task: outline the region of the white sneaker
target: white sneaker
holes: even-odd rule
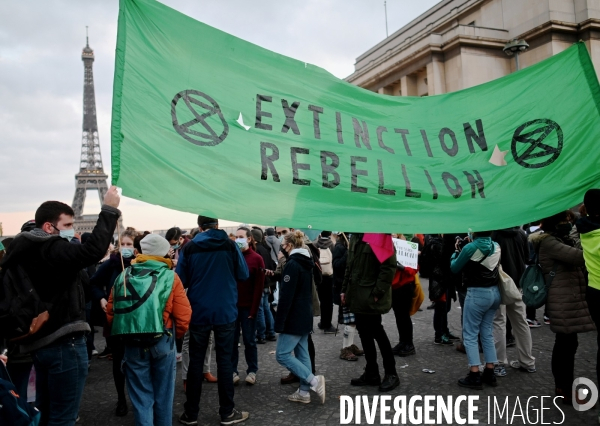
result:
[[[326,392],[325,383],[325,379],[323,375],[318,375],[316,377],[318,381],[317,385],[310,388],[316,393],[317,393],[320,398],[321,403],[325,405]]]
[[[299,390],[288,396],[288,400],[292,402],[297,402],[305,404],[311,403],[311,399],[310,394],[305,396],[301,395]]]
[[[182,362],[182,353],[176,353],[176,361],[177,363]]]
[[[239,375],[238,374],[234,372],[233,375],[233,384],[236,385],[239,383],[240,379]]]
[[[256,373],[252,372],[250,372],[246,377],[245,381],[247,385],[252,385],[256,384]]]
[[[94,356],[98,355],[100,353],[95,349],[93,349],[91,355]]]

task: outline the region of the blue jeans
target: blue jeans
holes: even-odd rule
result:
[[[480,336],[483,349],[484,359],[486,363],[497,363],[497,358],[493,335],[493,321],[496,311],[499,307],[500,303],[500,294],[497,286],[483,288],[471,287],[467,289],[467,293],[464,304],[463,323],[463,334],[464,344],[468,358],[469,366],[476,366],[480,365],[480,359],[478,345],[478,336]]]
[[[257,332],[257,337],[260,339],[265,339],[265,337],[275,337],[276,335],[274,331],[274,320],[270,309],[269,298],[269,293],[267,288],[263,293],[262,299],[257,316],[257,322],[256,326]]]
[[[75,337],[72,335],[61,338],[47,346],[37,350],[32,353],[33,362],[36,370],[36,406],[41,412],[41,426],[74,426],[77,418],[85,382],[88,372],[88,362],[85,336],[81,333]]]
[[[175,345],[175,337],[170,329],[154,346],[147,348],[125,344],[124,356],[122,363],[122,368],[126,378],[127,387],[134,413],[135,421],[137,426],[171,426],[174,394],[176,368]]]
[[[251,372],[256,373],[258,370],[258,359],[256,339],[256,318],[249,319],[250,308],[244,308],[238,307],[238,318],[236,322],[236,331],[235,336],[239,336],[240,328],[241,328],[244,345],[244,353],[246,362],[248,367],[246,372],[249,373]],[[232,355],[231,359],[233,372],[239,374],[238,370],[239,352],[237,339],[234,339],[232,346]]]
[[[214,331],[214,339],[216,352],[217,372],[218,380],[217,384],[219,399],[219,413],[222,419],[231,415],[235,406],[234,401],[234,392],[232,362],[232,351],[235,334],[235,322],[222,325],[201,325],[191,324],[189,330],[190,335],[189,348],[190,362],[187,377],[185,411],[189,418],[197,420],[203,380],[203,366],[211,330]]]
[[[276,359],[278,363],[286,368],[295,375],[301,379],[300,385],[300,389],[304,391],[310,391],[310,386],[309,382],[315,377],[311,371],[311,363],[308,348],[308,334],[301,336],[281,333],[279,336],[276,349]],[[291,355],[294,352],[295,357]]]

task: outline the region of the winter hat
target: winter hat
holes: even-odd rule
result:
[[[274,228],[267,228],[266,231],[265,230],[267,236],[272,236],[276,235]]]
[[[253,238],[257,243],[261,243],[263,239],[263,235],[261,231],[258,229],[252,229],[251,232],[251,234]]]
[[[584,197],[584,204],[586,209],[589,216],[600,216],[600,189],[589,189],[586,193]]]
[[[331,236],[332,232],[330,231],[321,231],[321,237],[325,238],[329,238]]]
[[[157,234],[148,234],[141,240],[140,245],[142,249],[142,253],[146,255],[150,255],[163,257],[169,252],[170,246],[169,242],[164,238]]]

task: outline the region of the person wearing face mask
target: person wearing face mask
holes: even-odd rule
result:
[[[139,251],[134,247],[135,238],[140,234],[133,228],[128,228],[120,235],[120,245],[110,256],[108,260],[102,263],[91,279],[93,303],[97,303],[105,314],[110,293],[115,282],[118,277],[122,272],[124,268],[128,268]],[[112,336],[105,317],[103,334],[107,342],[105,350],[99,354],[99,358],[111,357],[113,378],[118,397],[114,415],[121,417],[126,415],[128,411],[125,394],[125,377],[121,368],[125,348],[121,339]]]
[[[106,193],[96,226],[85,244],[69,244],[75,233],[73,227],[75,214],[71,207],[58,201],[47,201],[40,205],[35,214],[35,230],[17,235],[11,245],[10,250],[0,263],[2,270],[20,267],[26,272],[41,301],[48,307],[48,319],[38,330],[21,341],[22,352],[31,352],[36,372],[36,405],[41,412],[41,424],[75,424],[88,371],[88,363],[85,334],[91,331],[85,320],[85,304],[80,271],[102,259],[108,248],[121,213],[118,209],[120,197],[114,185]]]
[[[572,226],[568,221],[567,212],[562,212],[542,220],[541,227],[544,232],[540,234],[531,234],[529,238],[539,257],[539,263],[549,285],[546,309],[551,319],[550,328],[556,335],[555,343],[552,354],[552,371],[555,382],[555,391],[557,396],[562,396],[565,402],[572,403],[572,386],[574,378],[574,368],[575,356],[578,345],[578,334],[592,331],[596,329],[586,301],[586,280],[582,269],[585,265],[583,250],[574,247],[574,243],[569,237]],[[577,398],[575,403],[582,403]]]
[[[244,280],[237,280],[238,299],[237,301],[238,315],[236,323],[236,337],[241,331],[244,343],[244,352],[247,368],[245,381],[247,385],[254,385],[256,381],[256,375],[258,368],[258,357],[256,339],[256,318],[262,298],[265,276],[263,259],[255,250],[254,242],[250,229],[242,227],[236,231],[236,243],[241,251],[249,271],[249,277]],[[238,369],[239,352],[237,339],[234,340],[232,355],[233,381],[236,386],[240,380]]]
[[[181,229],[177,227],[173,227],[168,230],[165,235],[165,238],[168,242],[169,240],[170,248],[168,255],[173,261],[174,267],[176,267],[181,251],[184,247],[188,240],[184,238]]]

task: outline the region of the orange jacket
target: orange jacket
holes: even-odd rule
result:
[[[175,272],[173,287],[166,304],[163,313],[163,322],[167,328],[172,328],[174,319],[175,322],[176,332],[176,338],[182,338],[188,329],[192,314],[192,310],[188,299],[179,276]],[[112,327],[112,322],[114,317],[113,306],[113,294],[111,289],[106,312],[109,327]]]

